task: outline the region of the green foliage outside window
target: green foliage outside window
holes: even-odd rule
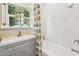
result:
[[[8,13],[14,15],[15,13],[15,5],[11,4],[8,4]]]
[[[24,16],[26,17],[30,17],[30,12],[26,10],[24,10]]]
[[[16,21],[15,15],[17,15],[17,13],[16,13],[16,8],[18,8],[18,6],[12,4],[8,4],[8,14],[13,16],[9,16],[9,25],[12,26],[16,25],[17,22]],[[19,7],[20,8],[23,9],[24,11],[20,12],[18,11],[20,15],[23,12],[24,15],[24,17],[30,17],[30,12],[25,9],[25,8],[22,7]],[[29,19],[24,19],[24,24],[29,25]],[[17,7],[15,8],[15,7]]]
[[[10,26],[14,26],[15,24],[15,18],[13,17],[9,17],[9,22]]]

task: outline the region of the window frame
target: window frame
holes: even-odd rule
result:
[[[6,3],[5,3],[4,7],[6,7],[2,9],[5,9],[5,21],[2,22],[5,23],[5,27],[3,24],[3,28],[7,28],[8,26],[8,28],[13,27],[9,25],[9,21],[9,17],[15,17],[15,15],[11,14],[9,14],[7,8],[8,10],[8,5],[10,4]],[[29,26],[27,28],[29,27],[30,29],[30,24],[31,26],[30,21],[31,17],[30,16],[28,17],[24,17],[25,19],[29,19]],[[31,12],[28,13],[31,14]],[[8,21],[6,21],[7,19]],[[7,22],[8,24],[6,24]],[[7,25],[7,26],[6,27],[6,25]]]

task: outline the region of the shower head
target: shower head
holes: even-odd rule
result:
[[[73,7],[73,3],[68,3],[68,7],[71,8]]]

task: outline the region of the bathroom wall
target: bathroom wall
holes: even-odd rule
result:
[[[46,21],[46,37],[47,39],[45,40],[48,40],[53,43],[55,43],[62,46],[66,48],[70,48],[69,49],[73,48],[74,42],[73,44],[74,40],[79,40],[79,4],[75,3],[77,4],[74,3],[72,7],[73,8],[69,8],[67,3],[59,3],[55,4],[57,3],[53,3],[51,4],[46,4],[45,6],[45,10],[43,7],[43,12],[44,14],[43,15],[45,19],[43,20]]]
[[[0,28],[2,25],[2,6],[0,2]]]
[[[41,14],[40,12],[41,16],[41,26],[42,34],[45,38],[46,30],[46,18],[47,14],[46,7],[47,9],[46,4],[47,3],[44,3],[40,4],[40,10]]]

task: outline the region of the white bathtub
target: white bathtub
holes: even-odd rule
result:
[[[48,41],[44,41],[43,44],[42,48],[43,46],[42,51],[43,52],[42,55],[45,56],[78,56],[79,54],[78,54],[74,52],[70,50],[72,49],[68,49],[56,44],[54,44]]]

